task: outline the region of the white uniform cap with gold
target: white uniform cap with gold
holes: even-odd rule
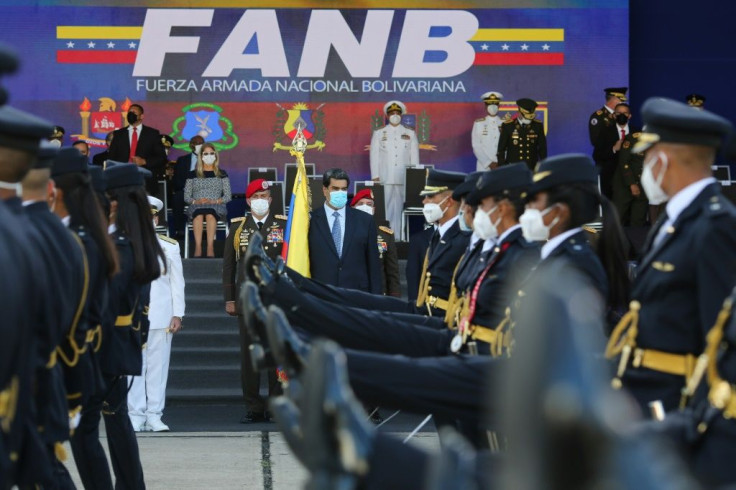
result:
[[[151,210],[152,214],[156,214],[160,211],[162,210],[164,205],[162,201],[155,197],[148,195],[147,197],[150,207],[151,205]]]
[[[485,93],[481,96],[481,100],[487,105],[493,104],[497,105],[503,100],[503,96],[500,92],[490,91]]]
[[[406,107],[401,101],[395,100],[387,102],[384,106],[384,112],[387,116],[388,112],[393,110],[397,110],[401,111],[401,115],[406,113]]]

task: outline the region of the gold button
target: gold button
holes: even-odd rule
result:
[[[641,309],[641,305],[639,301],[635,300],[632,300],[629,306],[630,310],[634,311],[638,311]]]
[[[618,378],[614,378],[611,382],[612,389],[619,390],[622,388],[622,383],[620,379]]]

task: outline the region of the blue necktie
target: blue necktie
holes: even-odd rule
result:
[[[333,214],[334,220],[332,228],[332,237],[337,251],[338,257],[341,257],[341,234],[340,213],[336,211]]]

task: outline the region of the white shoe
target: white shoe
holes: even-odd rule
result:
[[[149,419],[146,424],[148,430],[155,432],[167,432],[171,429],[159,419]]]

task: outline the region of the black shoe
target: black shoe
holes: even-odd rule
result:
[[[263,412],[257,411],[252,411],[248,410],[241,418],[239,423],[243,424],[260,423],[265,422],[265,420]]]
[[[263,414],[263,418],[265,422],[269,423],[273,423],[274,420],[273,419],[271,412],[268,410],[264,410]]]
[[[276,361],[286,372],[290,380],[300,375],[303,370],[310,351],[310,346],[299,338],[281,309],[275,305],[271,305],[268,309],[266,325],[266,332],[271,352]]]

